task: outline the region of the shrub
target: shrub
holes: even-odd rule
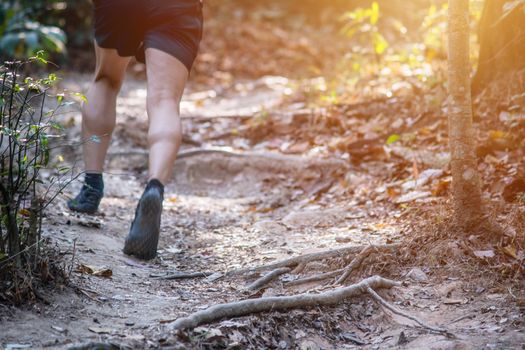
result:
[[[41,253],[42,244],[41,225],[44,211],[71,179],[70,168],[61,166],[61,161],[52,162],[50,154],[52,147],[49,140],[62,137],[62,127],[54,120],[57,113],[67,104],[62,94],[52,95],[51,91],[58,78],[53,74],[41,79],[22,76],[25,66],[30,65],[36,61],[47,63],[43,58],[43,53],[39,52],[37,56],[25,61],[6,62],[0,66],[0,248],[0,297],[11,294],[16,300],[20,299],[20,286],[16,280],[22,274],[22,281],[33,280],[25,278],[37,270],[41,276],[43,265],[48,271],[49,265]],[[53,109],[47,110],[50,98],[56,98]],[[44,182],[41,175],[44,170],[50,175]],[[4,291],[15,287],[18,292],[9,294]],[[16,271],[14,279],[10,272]],[[27,290],[31,290],[33,286],[28,286]]]

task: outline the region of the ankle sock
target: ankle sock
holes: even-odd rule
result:
[[[85,175],[84,184],[81,189],[79,193],[75,198],[68,201],[67,204],[70,209],[74,211],[86,213],[93,214],[98,210],[99,205],[104,193],[104,186],[102,174],[98,173],[86,173]]]
[[[102,192],[103,192],[104,188],[103,175],[100,173],[86,173],[85,176],[84,180],[85,184],[86,185],[92,189]]]

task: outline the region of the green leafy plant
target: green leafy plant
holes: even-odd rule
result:
[[[60,109],[70,103],[63,100],[63,95],[52,95],[51,91],[58,79],[54,73],[39,79],[27,76],[22,76],[25,66],[35,62],[48,63],[43,57],[43,52],[39,52],[37,56],[31,58],[27,61],[17,61],[7,62],[0,66],[0,248],[0,283],[8,270],[28,268],[38,269],[42,260],[39,253],[42,245],[41,224],[44,211],[60,192],[72,179],[69,167],[62,165],[61,161],[53,162],[51,155],[53,140],[62,138],[62,128],[55,118]],[[49,107],[50,99],[54,99],[54,108]],[[48,174],[44,180],[41,175],[44,170]]]
[[[35,19],[42,10],[39,1],[29,4],[28,3],[13,0],[0,4],[0,51],[5,58],[22,58],[34,55],[41,50],[45,50],[48,52],[64,53],[66,49],[65,45],[66,41],[66,34],[59,27],[51,25],[44,25]]]

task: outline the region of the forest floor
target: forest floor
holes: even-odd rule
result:
[[[0,347],[7,349],[66,348],[84,342],[101,342],[123,348],[326,349],[524,349],[525,343],[523,282],[508,276],[512,264],[497,265],[493,261],[519,260],[523,253],[507,247],[507,255],[490,248],[475,248],[469,259],[463,256],[460,244],[451,239],[443,246],[421,248],[419,253],[416,237],[421,234],[435,235],[447,215],[448,200],[437,193],[451,181],[441,168],[405,160],[400,149],[395,157],[366,144],[366,154],[382,153],[378,158],[346,158],[329,149],[312,147],[312,142],[290,139],[300,129],[316,130],[313,121],[320,114],[289,98],[291,82],[284,78],[269,77],[257,80],[239,82],[226,89],[200,91],[190,88],[183,101],[185,142],[174,172],[174,181],[167,185],[158,258],[145,263],[124,255],[122,249],[136,205],[143,188],[146,168],[145,139],[145,86],[143,80],[129,77],[118,102],[118,124],[105,177],[107,192],[97,216],[79,215],[66,210],[65,203],[82,185],[77,180],[59,199],[44,219],[44,232],[65,254],[65,260],[71,268],[70,283],[59,292],[43,290],[37,302],[26,308],[0,308]],[[433,333],[383,308],[366,295],[341,302],[335,306],[267,313],[225,320],[186,331],[170,331],[170,323],[178,318],[219,303],[258,297],[329,290],[332,280],[289,286],[291,280],[342,266],[341,258],[307,263],[302,272],[289,273],[253,293],[245,289],[255,276],[225,275],[230,270],[261,265],[297,255],[355,245],[360,246],[400,243],[404,258],[392,253],[365,263],[348,279],[352,284],[377,273],[404,283],[380,294],[392,304],[434,326],[445,327],[455,338]],[[367,119],[377,127],[376,109],[389,110],[391,101],[368,101],[350,107],[360,111],[346,120],[363,129]],[[72,140],[79,139],[80,115],[75,111],[62,119]],[[86,75],[68,75],[62,85],[74,91],[83,90],[90,79]],[[206,278],[170,279],[163,277],[180,272],[211,272]],[[79,148],[71,147],[64,154],[70,162],[80,157]],[[504,277],[501,266],[510,268]],[[399,171],[402,179],[391,179]],[[384,161],[387,155],[397,161]]]

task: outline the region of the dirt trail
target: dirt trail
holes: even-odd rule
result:
[[[138,349],[175,346],[185,343],[188,348],[377,349],[401,348],[405,349],[520,349],[525,342],[525,333],[518,323],[523,314],[505,303],[511,297],[508,293],[489,291],[474,282],[462,281],[455,276],[434,276],[430,269],[418,282],[405,277],[412,267],[408,267],[396,277],[409,283],[386,295],[388,299],[406,311],[435,324],[446,325],[459,339],[449,339],[414,328],[404,319],[388,315],[366,297],[332,308],[269,314],[242,318],[200,328],[181,337],[166,331],[166,323],[189,313],[217,303],[250,298],[243,288],[251,281],[240,278],[203,278],[180,280],[159,279],[155,277],[178,271],[221,273],[241,267],[254,266],[274,260],[348,244],[358,245],[401,241],[399,209],[356,198],[350,201],[313,200],[332,171],[341,171],[341,161],[273,154],[241,144],[217,144],[213,146],[231,146],[242,154],[204,153],[186,157],[177,162],[174,181],[168,185],[165,199],[159,257],[152,262],[142,262],[123,255],[121,251],[138,198],[142,191],[145,166],[145,156],[135,152],[141,148],[140,131],[144,129],[144,86],[141,81],[127,81],[119,105],[120,124],[113,141],[113,156],[106,177],[106,196],[101,205],[101,214],[94,216],[76,215],[65,209],[65,200],[81,186],[76,182],[57,203],[45,220],[45,233],[65,251],[74,251],[74,270],[72,274],[72,288],[42,295],[48,303],[40,303],[29,310],[5,309],[0,316],[0,345],[7,349],[24,348],[65,348],[79,342],[102,341]],[[183,105],[187,115],[213,117],[220,115],[245,115],[277,106],[287,85],[276,79],[270,82],[250,82],[231,92],[189,94]],[[112,277],[98,277],[76,271],[80,265],[111,269]],[[346,168],[362,181],[373,181],[372,175],[361,168]],[[264,295],[279,295],[284,289],[278,284],[264,291]],[[71,137],[78,136],[79,115],[74,115]],[[78,90],[75,81],[87,81],[86,76],[65,81],[71,89]],[[235,121],[219,118],[216,123],[228,129]],[[69,157],[79,156],[76,150],[70,150]],[[304,286],[296,291],[308,290],[311,286]],[[250,101],[243,97],[251,93]]]

